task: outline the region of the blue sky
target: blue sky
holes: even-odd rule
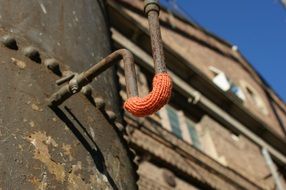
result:
[[[286,9],[280,4],[279,0],[215,0],[177,0],[177,3],[181,10],[185,11],[186,15],[208,30],[226,40],[232,44],[237,45],[239,49],[254,67],[272,87],[286,103]],[[162,3],[166,5],[168,0],[161,0]]]

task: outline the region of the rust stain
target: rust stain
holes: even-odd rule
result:
[[[90,184],[85,183],[85,182],[82,178],[80,174],[77,175],[76,173],[79,173],[82,168],[81,163],[82,162],[77,162],[77,164],[72,166],[72,170],[68,177],[68,184],[69,182],[68,189],[71,190],[79,190],[77,189],[85,190],[89,190],[90,188]]]
[[[49,135],[46,141],[47,144],[50,145],[55,146],[53,147],[58,147],[58,145],[54,139],[52,139]]]
[[[23,146],[20,144],[19,143],[18,147],[22,153],[23,149],[24,150]]]
[[[34,145],[35,149],[34,156],[34,158],[44,163],[48,170],[51,174],[55,175],[56,179],[57,180],[63,183],[65,178],[65,173],[64,166],[52,160],[49,152],[48,145],[51,145],[56,147],[58,146],[56,142],[49,136],[47,136],[45,132],[35,132],[26,139],[29,141],[30,141],[30,143]]]
[[[13,63],[21,69],[25,69],[26,67],[26,63],[17,59],[13,58],[11,58],[12,63]]]
[[[29,178],[28,181],[35,186],[37,190],[46,190],[48,185],[46,181],[46,179],[42,179],[42,180],[39,179],[34,176],[33,176]]]
[[[64,144],[63,143],[62,148],[64,151],[64,155],[68,156],[69,157],[69,161],[72,161],[73,159],[73,157],[71,153],[72,147],[72,146],[68,144]]]
[[[35,125],[34,121],[30,121],[29,123],[30,127],[33,127],[31,128],[35,127]]]
[[[112,188],[106,179],[106,181],[99,176],[95,174],[89,175],[89,179],[87,180],[82,178],[82,177],[80,174],[82,167],[81,162],[77,162],[77,164],[72,166],[72,169],[68,176],[68,184],[67,189],[72,190],[76,190],[81,189],[81,190],[100,189],[112,189]]]

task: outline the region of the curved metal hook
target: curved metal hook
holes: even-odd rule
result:
[[[138,90],[133,56],[127,49],[121,49],[114,52],[86,71],[76,76],[70,80],[68,84],[64,86],[58,91],[52,95],[49,101],[51,106],[58,106],[74,94],[80,91],[82,87],[90,83],[94,78],[114,64],[116,61],[123,60],[124,64],[125,75],[128,99],[124,104],[124,108],[136,116],[145,116],[154,113],[167,103],[171,95],[172,83],[170,78],[167,73],[164,55],[159,22],[159,5],[157,0],[145,0],[145,12],[148,16],[149,25],[155,72],[155,76],[153,82],[153,89],[147,96],[142,98],[138,97]]]

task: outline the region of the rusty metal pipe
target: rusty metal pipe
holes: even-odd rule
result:
[[[145,0],[145,6],[144,11],[148,18],[149,25],[149,29],[151,41],[152,51],[154,63],[155,73],[160,73],[167,72],[166,64],[165,63],[165,59],[161,34],[160,28],[159,17],[160,8],[158,0]]]
[[[89,69],[78,76],[79,85],[84,86],[90,83],[97,76],[101,73],[103,72],[121,59],[124,63],[125,78],[126,82],[127,93],[128,97],[131,97],[138,96],[138,90],[136,76],[134,60],[132,53],[125,49],[121,49],[114,52]]]
[[[100,74],[117,62],[121,60],[124,62],[127,93],[128,97],[133,97],[138,96],[138,90],[136,76],[134,61],[133,55],[129,51],[125,49],[121,49],[114,52],[87,70],[76,76],[68,82],[69,83],[60,88],[57,92],[52,95],[49,100],[49,106],[57,106],[59,105],[69,98],[74,94],[80,91],[82,87],[92,82],[93,79]]]
[[[114,64],[118,60],[122,59],[124,63],[125,76],[126,82],[128,100],[124,104],[124,108],[128,111],[137,116],[145,116],[154,113],[167,103],[171,95],[172,87],[172,83],[167,71],[163,49],[160,27],[159,20],[159,13],[160,9],[158,0],[145,0],[145,6],[144,11],[148,17],[150,34],[153,57],[154,62],[155,74],[156,74],[153,80],[153,89],[147,96],[142,98],[138,97],[138,90],[133,55],[128,50],[122,49],[114,52],[86,71],[76,76],[70,80],[68,84],[64,86],[57,92],[52,95],[50,99],[50,106],[55,106],[59,105],[74,94],[80,91],[82,87],[90,83],[94,78]]]

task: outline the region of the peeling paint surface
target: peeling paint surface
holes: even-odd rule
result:
[[[13,63],[21,69],[25,69],[26,67],[26,63],[23,61],[13,58],[11,58],[12,63]]]
[[[47,177],[46,173],[44,173],[42,179],[39,179],[34,176],[33,176],[29,179],[28,180],[29,182],[33,184],[36,188],[38,190],[46,190],[48,186],[47,181]]]
[[[65,144],[62,145],[62,149],[64,150],[64,155],[69,157],[69,161],[72,161],[74,159],[72,155],[72,151],[71,153],[72,149],[72,146],[68,144],[63,143]]]
[[[80,72],[89,64],[93,64],[101,57],[109,53],[103,51],[103,44],[109,43],[100,43],[98,47],[95,43],[101,39],[100,35],[95,39],[90,37],[89,43],[80,43],[88,46],[72,46],[68,43],[80,36],[79,32],[86,31],[91,35],[90,29],[95,29],[95,20],[94,13],[100,12],[97,1],[59,1],[55,0],[45,1],[45,6],[49,16],[39,17],[37,12],[42,12],[38,4],[25,1],[8,0],[10,1],[0,1],[0,14],[7,19],[1,20],[0,27],[0,37],[12,32],[19,45],[20,51],[13,51],[0,45],[0,98],[0,189],[6,190],[63,189],[94,189],[98,190],[115,189],[135,189],[133,166],[128,156],[126,145],[122,143],[121,137],[101,111],[96,108],[85,96],[78,94],[54,110],[47,106],[47,98],[58,88],[54,82],[60,78],[41,64],[37,64],[23,55],[21,47],[35,46],[39,51],[43,62],[52,56],[58,59],[63,73],[71,67],[73,72]],[[103,78],[111,78],[112,72],[106,71],[94,84],[94,89],[101,89],[95,95],[103,97],[106,101],[106,106],[116,110],[117,101],[115,97],[116,89],[110,81]],[[75,10],[75,15],[80,22],[88,14],[93,27],[86,22],[81,23],[79,30],[72,30],[72,35],[65,24],[72,22],[67,14],[72,14],[71,10]],[[16,28],[17,23],[22,26],[27,25],[31,30]],[[65,19],[69,19],[68,22],[63,21],[57,22],[61,15],[66,15]],[[10,26],[5,27],[5,31],[1,29],[1,24],[7,21]],[[66,31],[58,36],[54,32],[48,34],[47,31],[59,31]],[[94,52],[92,59],[88,59],[89,50]],[[26,15],[25,23],[18,15]],[[118,156],[120,164],[112,161]],[[62,45],[52,46],[53,41]],[[42,32],[41,24],[46,24]],[[113,88],[115,92],[108,95]],[[31,32],[28,37],[25,31]],[[86,32],[82,36],[82,40],[86,36]],[[29,22],[35,18],[34,23]],[[39,33],[43,34],[39,39]],[[89,3],[93,5],[86,7]],[[9,7],[14,7],[12,11]]]
[[[40,111],[40,112],[44,110],[37,105],[33,103],[31,106],[31,108],[35,111]]]
[[[57,180],[63,183],[65,178],[65,173],[64,166],[59,163],[57,163],[51,159],[49,152],[48,144],[49,145],[57,146],[57,143],[49,136],[47,136],[45,132],[36,132],[32,134],[27,138],[30,142],[35,148],[34,154],[34,158],[40,161],[47,167],[48,171],[56,177],[56,181]]]
[[[72,166],[72,170],[69,172],[68,179],[69,184],[68,185],[68,189],[71,190],[79,190],[77,189],[86,190],[97,190],[98,188],[95,187],[101,187],[100,189],[107,189],[105,190],[113,189],[108,182],[107,178],[105,181],[104,178],[106,176],[100,176],[100,174],[91,174],[89,177],[89,179],[84,179],[81,175],[82,167],[81,162],[77,162],[77,164]]]

